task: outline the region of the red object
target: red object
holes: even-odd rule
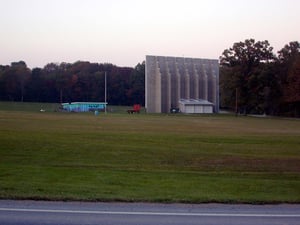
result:
[[[134,104],[133,109],[127,110],[127,112],[132,114],[133,113],[140,113],[141,105],[139,104]]]
[[[134,104],[133,109],[134,111],[139,112],[141,108],[142,107],[138,104]]]

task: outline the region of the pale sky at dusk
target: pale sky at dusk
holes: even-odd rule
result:
[[[6,65],[19,60],[25,61],[30,68],[37,67],[42,67],[51,62],[67,62],[72,63],[79,60],[102,63],[106,62],[121,66],[134,66],[146,59],[144,55],[163,55],[218,59],[224,49],[231,47],[233,43],[250,38],[257,40],[268,40],[273,47],[275,53],[291,41],[300,41],[300,0],[83,0],[0,0],[1,5],[0,22],[1,31],[0,38],[0,65]]]

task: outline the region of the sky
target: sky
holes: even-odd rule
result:
[[[128,66],[133,67],[145,60],[145,55],[152,55],[186,57],[218,59],[224,50],[230,48],[234,43],[253,38],[257,41],[268,40],[276,53],[291,41],[300,41],[300,0],[0,0],[1,9],[0,18],[0,65],[5,65],[22,60],[31,68],[42,67],[51,62],[58,63],[65,62],[72,63],[80,60],[101,63],[110,63],[120,66]]]

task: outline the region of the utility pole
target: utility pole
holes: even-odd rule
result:
[[[107,114],[107,73],[105,70],[105,114]]]
[[[235,101],[236,99],[235,104],[235,112],[237,117],[238,113],[238,88],[236,88],[236,96],[235,96],[236,98]]]

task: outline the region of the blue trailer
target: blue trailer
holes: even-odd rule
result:
[[[103,102],[72,102],[70,103],[62,103],[62,107],[64,111],[73,112],[81,112],[98,111],[104,111],[106,107],[107,103]]]

